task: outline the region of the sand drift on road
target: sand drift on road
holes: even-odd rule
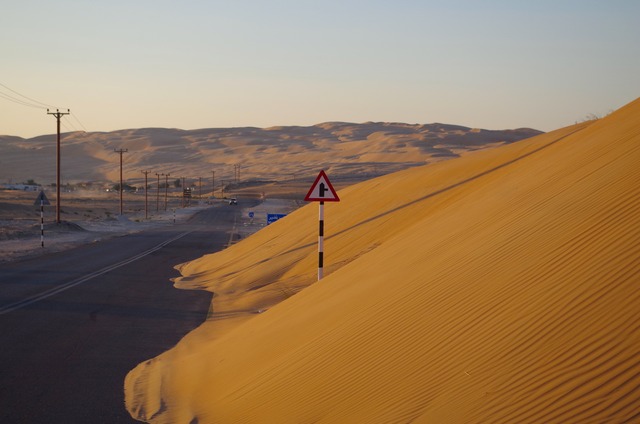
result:
[[[207,289],[215,294],[209,319],[171,350],[136,367],[125,380],[126,407],[135,418],[155,423],[224,422],[380,422],[501,422],[505,423],[630,422],[638,419],[640,364],[637,347],[640,340],[640,243],[640,99],[604,118],[567,127],[510,145],[378,178],[339,191],[341,202],[325,207],[325,278],[316,284],[317,207],[308,205],[230,248],[183,265],[176,287]]]

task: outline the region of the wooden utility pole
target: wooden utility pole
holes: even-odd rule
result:
[[[120,210],[119,215],[123,215],[123,153],[129,152],[128,151],[128,149],[120,149],[118,150],[114,149],[114,153],[115,152],[120,154],[120,182],[119,186],[120,190]]]
[[[185,177],[181,177],[182,181],[182,200],[182,208],[186,207],[185,206],[185,199],[184,195],[185,191]]]
[[[57,121],[57,169],[56,192],[56,223],[60,225],[60,212],[61,198],[60,194],[61,178],[61,166],[60,141],[60,132],[61,118],[62,116],[70,114],[70,109],[67,113],[59,112],[59,109],[56,109],[56,112],[49,112],[49,109],[47,109],[47,113],[56,117]]]
[[[234,167],[234,176],[235,182],[236,184],[240,182],[240,164],[235,164]]]
[[[168,188],[168,177],[172,174],[168,173],[163,175],[165,175],[165,200],[164,209],[165,211],[167,210],[167,206]]]
[[[216,171],[212,170],[212,192],[211,196],[214,197],[215,197],[215,172]]]
[[[150,171],[144,170],[146,171],[141,171],[145,176],[145,187],[144,185],[145,193],[145,219],[148,219],[148,175]]]
[[[157,187],[156,212],[160,211],[159,210],[159,202],[160,184],[160,176],[163,174],[157,173],[154,174],[157,176]]]
[[[202,194],[202,177],[198,177],[199,179],[199,192],[198,199],[201,200]]]

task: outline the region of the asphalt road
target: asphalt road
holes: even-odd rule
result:
[[[123,382],[126,374],[139,363],[156,356],[172,347],[186,334],[205,320],[211,298],[211,293],[175,289],[169,279],[179,275],[173,266],[225,248],[233,236],[232,228],[243,206],[251,206],[248,200],[238,206],[221,205],[202,211],[186,223],[113,239],[34,259],[0,265],[0,423],[135,423],[124,408]]]

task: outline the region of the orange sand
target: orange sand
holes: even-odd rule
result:
[[[171,350],[133,369],[125,381],[126,406],[134,417],[156,423],[572,423],[629,422],[640,419],[640,131],[640,98],[605,118],[568,127],[521,142],[374,179],[340,191],[341,203],[326,205],[325,278],[316,284],[317,204],[307,206],[224,251],[183,265],[177,287],[202,288],[215,292],[212,317]]]

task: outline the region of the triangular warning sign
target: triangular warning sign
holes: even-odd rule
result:
[[[307,201],[334,201],[336,202],[340,200],[335,190],[331,184],[324,170],[321,170],[315,181],[306,196],[304,200]]]
[[[44,192],[45,191],[41,191],[38,196],[34,203],[35,206],[46,205],[50,205],[50,203]]]

